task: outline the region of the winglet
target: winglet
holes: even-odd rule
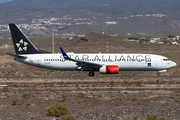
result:
[[[61,53],[63,54],[64,59],[70,59],[68,56],[60,46]]]

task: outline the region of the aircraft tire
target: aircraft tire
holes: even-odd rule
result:
[[[90,78],[91,77],[95,75],[96,74],[92,71],[90,72],[89,73]]]

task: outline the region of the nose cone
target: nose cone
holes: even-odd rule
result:
[[[172,67],[175,67],[177,64],[176,63],[172,61]]]
[[[174,67],[178,64],[174,63],[176,62],[170,61],[169,62],[165,64],[167,65],[166,69],[169,69]]]

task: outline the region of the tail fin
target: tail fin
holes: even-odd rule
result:
[[[15,49],[16,54],[33,54],[44,53],[48,53],[43,51],[42,51],[36,48],[31,42],[19,28],[14,24],[9,24],[9,29],[10,27],[11,34],[13,41],[13,42]]]

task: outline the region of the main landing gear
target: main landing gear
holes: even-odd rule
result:
[[[158,72],[157,75],[158,77],[162,75]]]
[[[92,77],[96,74],[92,71],[90,73],[89,71],[89,76]]]

